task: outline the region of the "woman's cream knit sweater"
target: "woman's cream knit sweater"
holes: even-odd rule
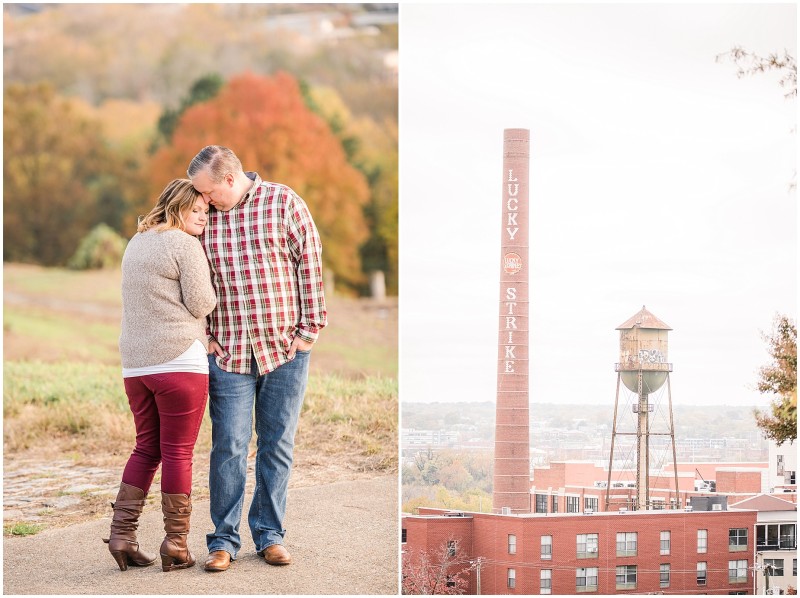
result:
[[[134,235],[127,246],[122,262],[122,324],[119,344],[123,368],[145,367],[168,362],[180,355],[198,338],[207,348],[206,317],[216,305],[216,296],[211,281],[208,263],[198,239],[178,229],[161,231],[150,230]]]

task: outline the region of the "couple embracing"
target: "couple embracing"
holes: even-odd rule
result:
[[[245,172],[233,151],[217,145],[204,147],[192,160],[187,171],[188,179],[175,179],[164,189],[155,207],[140,221],[137,234],[130,240],[122,262],[123,315],[120,344],[125,388],[136,427],[136,445],[124,469],[107,544],[120,569],[154,564],[156,556],[139,547],[135,531],[158,465],[162,465],[161,490],[165,537],[159,552],[164,572],[193,566],[196,562],[187,545],[191,509],[192,457],[207,399],[212,426],[209,485],[213,532],[207,534],[206,571],[226,571],[242,546],[239,532],[245,491],[248,451],[254,420],[257,439],[254,494],[247,519],[257,551],[269,565],[289,565],[292,557],[283,545],[283,526],[295,435],[306,386],[310,351],[326,321],[319,236],[305,202],[288,187],[262,180],[256,172]]]

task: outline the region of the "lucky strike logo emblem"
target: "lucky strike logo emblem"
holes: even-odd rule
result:
[[[505,255],[503,259],[503,268],[505,273],[510,274],[516,274],[521,270],[522,266],[522,261],[521,257],[517,254],[512,252]]]

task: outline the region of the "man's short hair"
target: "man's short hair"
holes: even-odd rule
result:
[[[198,173],[203,170],[207,170],[212,182],[217,183],[221,182],[225,175],[229,173],[235,174],[243,170],[242,166],[240,161],[233,151],[226,147],[218,145],[210,145],[203,148],[191,161],[187,171],[187,176],[191,179]]]

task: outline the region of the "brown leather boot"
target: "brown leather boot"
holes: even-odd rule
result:
[[[191,498],[184,494],[169,494],[162,492],[162,509],[166,536],[162,543],[160,550],[163,571],[168,571],[190,567],[195,565],[195,559],[187,545],[187,538],[190,528]]]
[[[111,504],[114,511],[111,527],[110,538],[102,540],[107,544],[112,556],[122,571],[126,571],[129,565],[138,566],[149,566],[155,562],[156,557],[140,550],[136,534],[139,519],[145,504],[145,494],[143,490],[125,483],[121,482],[116,501]]]

